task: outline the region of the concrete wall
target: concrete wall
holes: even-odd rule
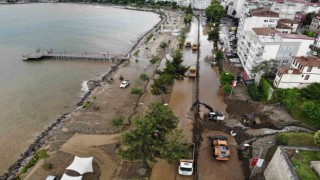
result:
[[[274,155],[271,161],[265,171],[264,174],[266,180],[280,180],[278,179],[285,180],[299,180],[299,179],[295,171],[292,166],[292,164],[283,148],[279,146]]]

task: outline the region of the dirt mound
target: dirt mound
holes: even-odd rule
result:
[[[251,102],[240,100],[226,99],[225,102],[228,105],[226,111],[230,116],[236,116],[240,115],[240,116],[244,114],[254,114],[258,113],[261,109],[261,108],[259,103]]]

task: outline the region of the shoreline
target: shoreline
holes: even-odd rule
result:
[[[111,76],[112,72],[116,71],[119,67],[126,60],[121,60],[115,65],[98,80],[90,79],[87,83],[92,83],[89,87],[89,91],[84,94],[82,98],[77,102],[74,110],[68,113],[63,114],[58,117],[54,122],[43,130],[26,149],[15,162],[16,163],[12,164],[2,176],[0,176],[0,179],[4,179],[13,178],[18,174],[21,167],[25,166],[28,162],[35,154],[38,150],[42,148],[47,143],[49,138],[52,137],[53,132],[58,128],[62,126],[71,116],[71,114],[81,107],[82,103],[87,100],[93,92],[95,92],[102,82],[106,82],[104,81]],[[107,5],[108,6],[116,8],[120,8],[128,10],[143,11],[148,12],[152,12],[160,15],[161,20],[149,30],[142,35],[142,36],[138,38],[138,41],[134,43],[131,49],[126,54],[127,57],[141,44],[143,39],[149,34],[153,31],[158,28],[167,21],[167,16],[163,12],[150,9],[144,9],[124,7],[119,6]],[[76,4],[94,5],[98,5],[105,6],[102,4],[95,4],[77,3]]]

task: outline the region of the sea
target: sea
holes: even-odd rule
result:
[[[26,62],[21,59],[23,55],[32,53],[39,49],[50,49],[61,52],[126,54],[138,40],[144,34],[160,21],[159,15],[155,13],[131,10],[107,6],[80,4],[44,3],[40,4],[30,4],[0,5],[0,176],[15,162],[37,135],[56,120],[61,114],[72,112],[76,108],[76,104],[88,89],[85,82],[105,73],[110,64],[103,62],[45,60]]]

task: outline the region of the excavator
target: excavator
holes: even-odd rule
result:
[[[200,104],[201,105],[202,105],[208,109],[209,111],[209,113],[207,115],[207,119],[210,120],[224,120],[225,117],[223,113],[214,111],[212,107],[204,103],[199,101],[198,99],[197,101],[195,101],[192,105],[192,109],[196,106]],[[206,118],[206,115],[205,116]]]

